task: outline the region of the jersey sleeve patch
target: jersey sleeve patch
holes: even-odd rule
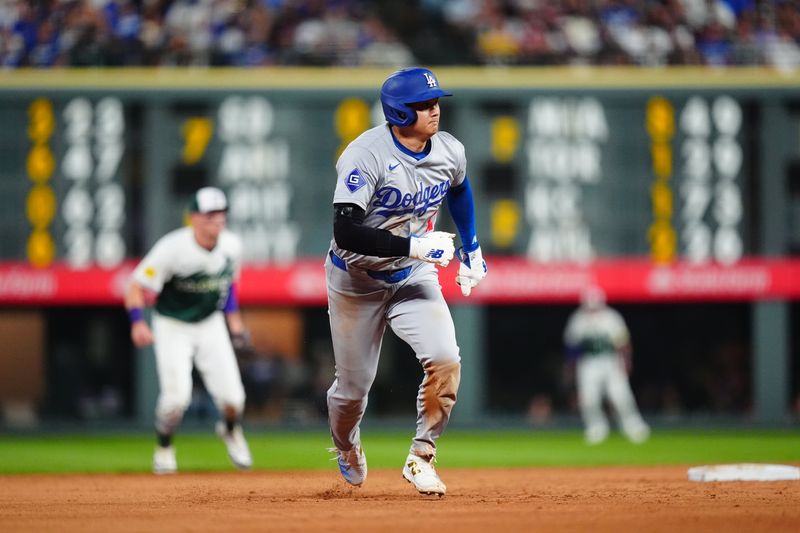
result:
[[[345,179],[346,186],[351,193],[354,193],[358,190],[366,185],[366,181],[358,168],[354,168],[347,176]]]

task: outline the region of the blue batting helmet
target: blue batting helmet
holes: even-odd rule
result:
[[[416,112],[406,105],[410,103],[420,102],[444,96],[452,96],[452,94],[441,89],[435,75],[429,69],[414,67],[396,71],[387,78],[381,87],[381,102],[386,120],[391,124],[403,127],[413,124],[416,120]]]

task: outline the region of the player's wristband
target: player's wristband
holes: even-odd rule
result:
[[[144,320],[144,315],[142,307],[135,307],[128,310],[128,314],[130,321],[132,324],[142,320]]]
[[[226,313],[231,313],[237,311],[239,308],[236,284],[232,283],[229,288],[228,298],[227,299],[223,311]]]

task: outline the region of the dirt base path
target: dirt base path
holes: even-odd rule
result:
[[[518,531],[714,531],[779,532],[800,531],[800,481],[699,483],[687,481],[687,467],[604,467],[600,468],[444,469],[440,471],[449,489],[446,498],[423,497],[401,478],[399,470],[370,471],[368,480],[360,490],[345,485],[336,472],[266,472],[153,475],[37,475],[0,477],[0,531],[295,531],[299,532],[392,531],[480,532],[503,533]]]

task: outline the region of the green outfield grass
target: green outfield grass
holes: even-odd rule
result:
[[[657,430],[649,442],[634,446],[616,435],[603,444],[592,447],[584,445],[579,432],[503,431],[472,432],[452,430],[439,443],[439,463],[441,467],[487,467],[709,464],[739,462],[800,463],[800,431],[688,430]],[[0,474],[23,473],[86,473],[149,472],[154,437],[146,434],[106,434],[93,435],[0,436]],[[326,451],[331,442],[326,432],[252,432],[248,435],[256,470],[326,469],[335,467]],[[222,442],[210,433],[184,433],[175,438],[180,471],[218,471],[231,469]],[[364,430],[363,438],[370,468],[399,467],[409,447],[409,433]]]

